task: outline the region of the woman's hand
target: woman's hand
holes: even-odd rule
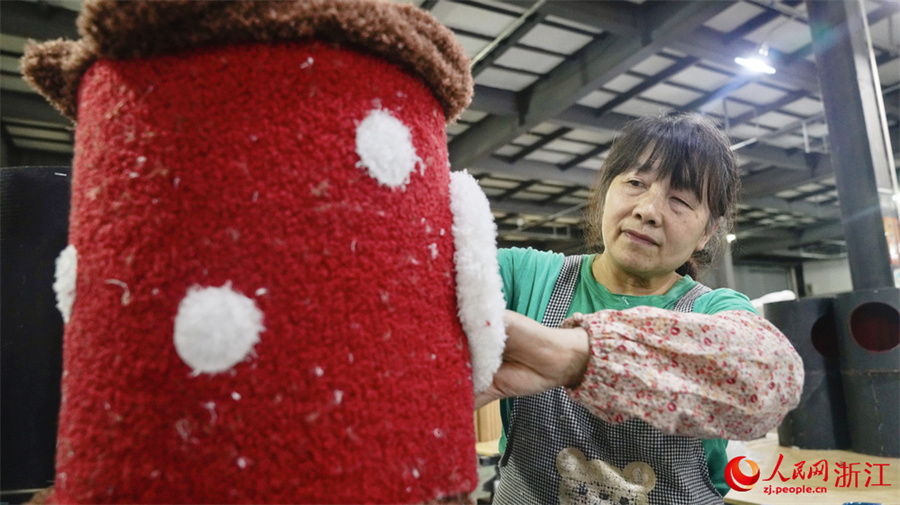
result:
[[[548,328],[526,316],[507,310],[504,317],[505,328],[507,336],[502,365],[494,376],[492,385],[484,392],[476,396],[474,405],[478,408],[500,398],[532,395],[560,386],[575,387],[581,382],[588,365],[590,353],[587,331],[583,328],[559,329]]]

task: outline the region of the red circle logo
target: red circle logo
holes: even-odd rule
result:
[[[744,492],[751,490],[760,477],[758,464],[749,459],[745,459],[752,469],[752,474],[748,476],[742,472],[739,465],[740,461],[746,458],[743,456],[738,456],[729,461],[725,468],[725,479],[728,485],[735,491]]]

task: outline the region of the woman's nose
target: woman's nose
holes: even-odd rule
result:
[[[663,195],[652,187],[651,189],[643,193],[633,210],[633,214],[643,222],[651,224],[658,225],[661,221],[661,206],[664,200]]]

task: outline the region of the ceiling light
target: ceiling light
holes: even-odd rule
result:
[[[730,233],[726,235],[726,239],[728,243],[730,243],[736,240],[736,235],[732,233]]]
[[[790,17],[779,22],[774,23],[765,36],[761,37],[761,42],[756,53],[743,57],[736,57],[735,62],[744,67],[752,71],[759,73],[773,74],[777,72],[769,59],[768,55],[769,49],[768,42],[775,32],[783,26],[792,22],[799,15],[799,11],[794,10]]]
[[[772,66],[768,57],[768,48],[767,44],[763,43],[756,54],[745,57],[737,57],[733,60],[740,65],[752,71],[760,73],[772,74],[776,73],[776,69]]]

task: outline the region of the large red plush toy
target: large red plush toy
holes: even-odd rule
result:
[[[477,483],[472,417],[473,389],[485,389],[501,360],[503,303],[495,255],[495,233],[485,198],[468,174],[448,171],[445,126],[469,103],[472,86],[467,59],[449,31],[414,6],[373,1],[145,2],[87,1],[79,19],[80,41],[52,41],[29,49],[22,65],[29,81],[77,123],[69,245],[59,257],[55,287],[66,326],[56,484],[50,501],[92,503],[410,503],[464,499]]]

